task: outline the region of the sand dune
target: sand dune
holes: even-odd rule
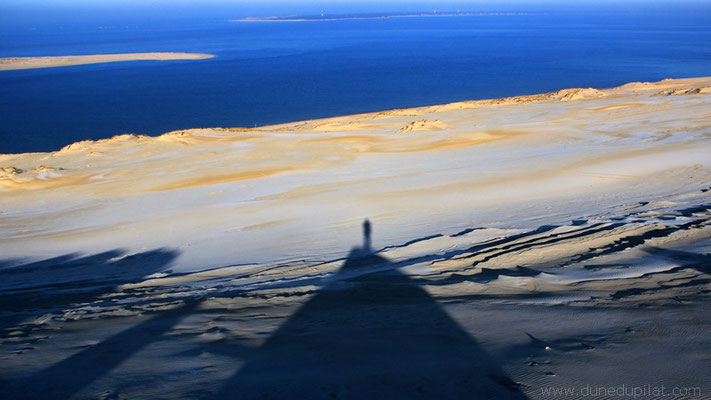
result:
[[[14,70],[44,68],[80,65],[102,63],[128,61],[146,61],[189,60],[197,60],[211,58],[216,56],[209,54],[169,52],[150,52],[148,53],[129,53],[82,55],[58,56],[34,57],[10,57],[0,58],[0,71],[5,70]]]
[[[55,152],[0,155],[0,268],[3,375],[13,380],[0,390],[0,397],[52,393],[58,398],[124,397],[128,398],[183,397],[223,398],[230,393],[284,397],[372,397],[373,393],[449,398],[480,392],[492,398],[547,398],[541,387],[678,385],[711,394],[704,349],[708,347],[711,226],[711,77],[628,84],[612,89],[573,89],[538,95],[455,103],[258,127],[181,130],[156,137],[129,135],[72,144]],[[335,380],[324,385],[324,373]]]

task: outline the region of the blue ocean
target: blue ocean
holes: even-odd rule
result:
[[[173,130],[206,127],[246,127],[397,108],[546,92],[571,87],[610,87],[630,82],[711,75],[711,6],[702,2],[678,6],[597,8],[542,7],[496,14],[447,17],[421,17],[292,22],[234,22],[230,20],[278,10],[241,9],[183,10],[161,19],[159,9],[150,17],[139,18],[131,11],[87,13],[37,9],[6,12],[0,19],[0,57],[168,51],[210,53],[218,57],[195,61],[139,61],[17,71],[0,71],[0,153],[52,151],[79,140],[104,138],[124,133],[155,135]]]

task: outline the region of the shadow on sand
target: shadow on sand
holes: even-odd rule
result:
[[[389,260],[370,252],[370,222],[364,222],[364,247],[352,249],[347,259],[336,275],[334,281],[321,289],[281,326],[232,378],[228,380],[216,398],[255,399],[367,398],[372,399],[425,398],[502,398],[525,399],[518,387],[471,336],[451,318],[425,290],[418,286],[405,274],[395,269]]]
[[[101,301],[101,296],[114,292],[119,285],[143,281],[147,275],[166,270],[179,254],[177,250],[161,248],[129,255],[125,250],[117,249],[84,257],[75,253],[31,263],[9,266],[12,262],[8,261],[0,271],[3,289],[0,293],[0,337],[5,338],[9,327],[15,331],[11,337],[18,340],[27,334],[25,327],[15,325],[24,319],[36,316],[38,311],[60,314],[81,305]],[[153,341],[162,333],[170,329],[194,305],[190,303],[178,310],[165,312],[154,318],[118,334],[96,345],[91,346],[22,380],[5,384],[4,390],[0,390],[0,398],[33,399],[51,398],[60,400],[69,398]],[[23,332],[19,337],[16,332]]]
[[[2,288],[0,295],[0,311],[20,311],[35,308],[63,308],[73,303],[90,302],[104,294],[112,292],[120,285],[143,281],[146,276],[163,271],[178,257],[179,253],[176,249],[159,248],[152,250],[129,255],[125,249],[117,249],[86,256],[76,253],[72,253],[45,260],[0,268],[0,280]],[[10,261],[1,264],[10,264]]]
[[[363,226],[363,247],[353,248],[342,266],[332,279],[283,323],[261,347],[245,352],[237,345],[229,345],[220,352],[246,361],[238,371],[224,382],[215,382],[215,392],[191,393],[198,398],[237,399],[398,399],[402,398],[481,399],[522,399],[527,398],[480,344],[442,309],[435,299],[389,260],[371,252],[371,223],[367,219]],[[53,399],[66,399],[72,397],[151,343],[159,340],[183,318],[195,312],[200,300],[195,298],[179,308],[162,312],[153,317],[44,369],[18,384],[20,398],[38,398],[31,393],[51,394]],[[199,354],[199,348],[185,353]],[[132,382],[121,382],[128,387]]]

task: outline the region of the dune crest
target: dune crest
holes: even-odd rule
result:
[[[153,138],[145,135],[129,134],[120,134],[107,139],[91,140],[87,140],[76,142],[66,146],[59,150],[59,153],[64,152],[73,152],[90,150],[104,146],[109,146],[118,143],[132,142],[134,143],[140,140],[151,139]]]
[[[711,85],[711,77],[626,85],[611,89],[569,89],[535,95],[462,102],[298,122],[254,128],[213,128],[178,130],[155,137],[133,134],[121,134],[108,139],[82,141],[68,145],[56,152],[0,155],[4,193],[19,198],[23,197],[23,189],[58,191],[58,187],[71,187],[88,196],[108,196],[188,190],[194,188],[239,184],[244,185],[299,174],[312,174],[322,169],[347,170],[365,156],[386,162],[396,154],[410,155],[420,161],[464,153],[481,155],[478,149],[494,145],[516,151],[535,142],[546,146],[614,140],[638,141],[647,153],[676,151],[695,137],[697,146],[708,137],[708,96],[688,96],[690,103],[683,105],[666,100],[670,96],[657,96],[658,92],[701,94]],[[580,174],[590,178],[605,176],[606,171],[579,171],[582,160],[567,169],[557,164],[576,154],[575,146],[567,145],[570,149],[552,165],[530,167],[526,173],[541,176]],[[623,146],[600,154],[597,162],[626,158]],[[491,178],[479,174],[481,182],[503,181],[503,177]],[[643,125],[636,122],[643,116],[648,122]],[[597,154],[593,152],[580,158],[584,159]],[[391,167],[396,175],[400,168]]]
[[[573,101],[582,99],[595,98],[602,97],[606,95],[604,92],[593,88],[577,88],[573,89],[566,89],[555,92],[552,98],[562,101]]]
[[[707,94],[711,93],[711,86],[702,86],[704,87],[688,88],[683,88],[667,89],[659,92],[655,95],[664,96],[671,96],[688,95]]]
[[[400,133],[418,131],[437,131],[447,129],[449,126],[440,120],[429,120],[423,119],[421,120],[413,121],[404,127],[398,130],[397,132]]]

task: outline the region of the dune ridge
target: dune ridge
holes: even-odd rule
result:
[[[327,118],[316,120],[307,120],[252,128],[242,127],[218,128],[199,128],[187,129],[170,132],[154,137],[132,133],[119,134],[107,139],[85,140],[66,145],[59,151],[67,151],[97,145],[106,145],[116,142],[139,139],[151,140],[159,138],[164,141],[176,136],[186,137],[207,135],[217,132],[289,132],[309,130],[327,132],[375,130],[388,125],[375,121],[407,117],[415,117],[443,111],[472,109],[484,107],[513,105],[547,101],[572,102],[579,100],[589,100],[610,96],[616,96],[650,92],[656,89],[665,89],[654,93],[655,95],[708,94],[708,87],[704,83],[711,82],[711,77],[702,77],[698,78],[666,79],[656,82],[634,82],[608,89],[580,88],[564,89],[557,91],[539,94],[479,100],[472,100],[428,106],[391,110],[348,116]],[[417,119],[407,122],[417,126]],[[609,107],[629,107],[629,105],[615,105]],[[399,126],[396,130],[410,128]]]
[[[502,141],[515,148],[517,141],[537,140],[544,134],[549,135],[567,129],[581,132],[595,128],[596,135],[634,138],[638,127],[621,134],[613,125],[648,112],[650,116],[667,107],[678,108],[675,103],[668,103],[658,93],[695,95],[700,108],[709,101],[705,91],[711,78],[694,78],[650,83],[633,83],[610,89],[568,89],[536,95],[461,102],[251,128],[209,128],[174,131],[155,137],[133,134],[121,134],[107,139],[82,141],[68,145],[56,152],[0,155],[0,189],[19,195],[15,190],[27,189],[32,191],[91,182],[90,187],[101,185],[103,190],[112,190],[108,182],[129,182],[138,193],[235,182],[316,168],[339,167],[365,154],[401,154],[452,150]],[[686,130],[703,130],[705,114],[699,114],[691,108],[691,115],[684,127],[678,123],[649,125],[645,132],[654,132],[661,139],[684,134]],[[554,122],[573,112],[577,112],[579,123]],[[201,152],[210,152],[219,163],[211,164]],[[417,132],[418,136],[402,136],[397,133]],[[533,115],[542,110],[551,115],[541,117]],[[146,174],[155,176],[151,179],[139,179]],[[281,154],[273,159],[268,154]],[[168,155],[176,160],[167,162]],[[670,148],[680,143],[669,143]]]

